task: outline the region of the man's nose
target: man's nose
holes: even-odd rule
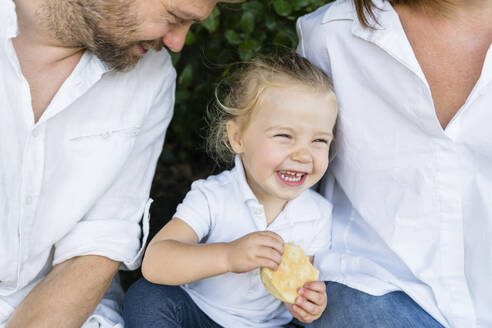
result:
[[[163,42],[171,51],[176,52],[180,52],[184,45],[186,38],[188,32],[191,25],[191,24],[185,24],[178,26],[176,26],[166,34],[163,38]]]

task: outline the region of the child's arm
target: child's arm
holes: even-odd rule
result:
[[[302,322],[309,323],[319,318],[325,310],[327,303],[326,286],[323,281],[313,281],[305,284],[299,291],[300,296],[296,297],[296,303],[288,306],[290,312],[295,318]],[[314,258],[312,255],[310,258],[311,263],[313,263]]]
[[[198,237],[190,226],[178,218],[174,218],[163,227],[150,243],[146,251],[142,266],[142,273],[147,280],[154,283],[172,285],[180,285],[228,272],[242,273],[247,272],[259,267],[268,267],[275,271],[280,263],[283,250],[283,241],[278,234],[268,231],[255,232],[228,243],[198,244]]]

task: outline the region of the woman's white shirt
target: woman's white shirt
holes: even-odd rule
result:
[[[251,232],[268,230],[278,233],[285,242],[292,242],[302,248],[307,255],[314,255],[330,246],[329,233],[331,229],[331,204],[320,195],[308,189],[295,199],[290,201],[274,221],[268,227],[263,207],[258,201],[247,183],[241,160],[237,156],[235,160],[235,168],[193,183],[191,189],[178,207],[174,216],[186,222],[195,232],[202,243],[231,242]],[[259,269],[242,274],[228,273],[194,282],[183,286],[183,288],[193,300],[209,317],[222,326],[234,328],[251,327],[280,327],[291,321],[292,317],[283,303],[276,299],[264,288],[259,275]]]
[[[29,292],[56,264],[76,256],[89,255],[101,255],[124,263],[128,269],[138,268],[148,229],[149,192],[157,160],[162,148],[164,135],[173,113],[175,74],[169,55],[164,52],[151,52],[142,59],[134,70],[124,73],[111,72],[93,55],[86,52],[74,70],[64,83],[38,122],[34,122],[29,86],[22,74],[11,40],[18,32],[14,3],[9,0],[0,2],[0,259],[0,327],[4,324],[15,308]],[[122,325],[117,302],[122,295],[116,282],[96,310],[95,315],[87,323],[87,327]],[[144,215],[144,235],[139,224]]]
[[[492,49],[488,51],[480,78],[465,103],[444,130],[437,119],[429,86],[406,37],[397,14],[387,1],[374,1],[381,10],[374,11],[379,25],[374,30],[362,28],[350,0],[335,2],[299,19],[297,25],[300,41],[298,52],[333,77],[335,90],[340,106],[340,113],[336,135],[336,158],[324,182],[323,194],[334,204],[332,242],[332,248],[316,259],[324,279],[336,281],[375,295],[383,294],[395,290],[403,290],[446,327],[492,327],[492,249],[490,241],[492,235],[492,137],[489,126],[492,121]]]

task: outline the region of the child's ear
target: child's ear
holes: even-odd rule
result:
[[[243,145],[241,137],[241,130],[239,125],[233,120],[229,120],[226,124],[226,126],[229,142],[231,146],[235,153],[240,154],[243,152]]]

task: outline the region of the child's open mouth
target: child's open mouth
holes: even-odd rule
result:
[[[295,186],[300,185],[304,182],[305,178],[308,174],[304,172],[292,171],[277,171],[276,173],[280,180],[288,185]]]

